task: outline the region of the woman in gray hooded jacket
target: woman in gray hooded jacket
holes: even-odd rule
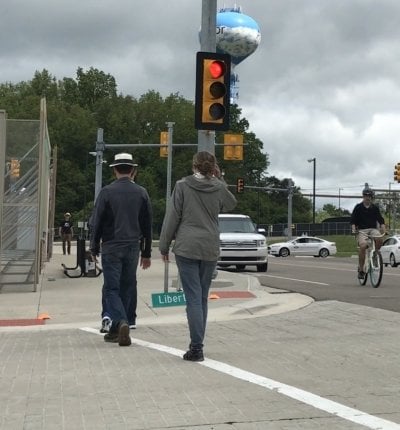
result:
[[[196,153],[193,159],[193,174],[177,181],[170,200],[164,220],[160,236],[159,247],[163,260],[167,263],[169,259],[169,248],[174,239],[173,250],[186,300],[186,310],[191,341],[188,350],[184,355],[182,359],[192,361],[204,361],[203,344],[207,319],[208,305],[208,293],[219,256],[219,238],[218,213],[232,210],[236,206],[237,200],[228,189],[224,181],[220,179],[220,172],[214,155],[206,151]]]

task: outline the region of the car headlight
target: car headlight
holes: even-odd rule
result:
[[[261,247],[265,247],[266,245],[266,240],[257,240],[257,246]]]

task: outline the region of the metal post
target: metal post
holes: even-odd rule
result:
[[[311,159],[308,159],[308,162],[313,162],[313,224],[315,224],[315,206],[316,188],[316,159],[315,157]]]
[[[201,51],[208,52],[216,52],[216,24],[217,4],[217,0],[202,0],[202,13],[200,37],[200,45]],[[207,151],[213,154],[215,153],[215,131],[203,130],[198,130],[198,151]]]
[[[293,189],[293,181],[289,178],[288,185],[288,223],[287,234],[288,240],[292,240],[292,209]]]
[[[168,129],[168,147],[167,170],[167,179],[166,202],[166,211],[171,197],[171,192],[172,186],[171,187],[172,177],[172,161],[173,139],[173,128],[174,122],[166,122]],[[164,267],[164,292],[168,294],[169,268],[169,264],[165,262]]]
[[[95,185],[95,189],[94,202],[95,202],[100,191],[102,187],[102,170],[103,158],[103,154],[105,147],[103,139],[103,129],[99,127],[97,131],[96,154],[96,162]]]

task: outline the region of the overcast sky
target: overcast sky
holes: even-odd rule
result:
[[[236,68],[240,81],[239,105],[253,132],[262,140],[270,161],[269,174],[280,178],[291,177],[306,195],[312,192],[314,165],[306,160],[316,157],[316,192],[346,195],[360,193],[366,181],[374,188],[388,188],[393,179],[394,164],[400,161],[399,135],[400,131],[400,0],[244,0],[236,4],[260,25],[261,42],[257,50]],[[0,10],[0,82],[31,80],[36,70],[47,69],[55,78],[76,77],[77,68],[97,68],[116,77],[119,93],[138,97],[153,88],[164,96],[177,92],[189,99],[194,100],[195,52],[199,50],[198,32],[201,24],[201,0],[68,0],[13,0],[2,3]],[[327,203],[339,204],[336,199],[317,199],[317,207]],[[350,208],[358,201],[341,198],[341,205]],[[218,7],[232,7],[236,2],[219,1]],[[400,185],[391,183],[391,189],[400,189]]]

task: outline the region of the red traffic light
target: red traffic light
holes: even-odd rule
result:
[[[216,79],[219,78],[224,75],[226,68],[224,63],[220,61],[212,61],[209,65],[209,72],[212,78]]]
[[[195,127],[199,130],[229,130],[230,94],[230,80],[231,60],[230,55],[206,52],[198,52],[196,56],[196,85],[195,108]]]

